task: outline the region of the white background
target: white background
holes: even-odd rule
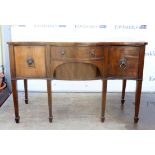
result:
[[[28,0],[24,1],[20,0],[7,0],[1,1],[0,20],[2,25],[25,24],[63,24],[100,24],[104,23],[109,24],[148,24],[147,35],[145,34],[145,38],[141,37],[150,43],[147,48],[147,52],[154,51],[155,30],[154,21],[155,17],[154,1],[146,0],[108,0],[76,0],[61,0],[45,0],[41,1],[37,0]],[[56,155],[62,154],[66,155],[79,154],[85,155],[87,154],[92,155],[96,154],[100,155],[107,154],[111,155],[116,154],[116,155],[129,154],[154,155],[154,142],[155,136],[154,131],[83,131],[10,131],[12,132],[5,131],[1,131],[0,138],[1,154],[11,155],[19,155],[36,154],[40,155],[44,154],[49,155],[53,154]],[[154,69],[154,56],[147,56],[145,66],[145,81],[143,84],[143,89],[147,90],[154,91],[154,81],[149,81],[149,75],[155,76]]]
[[[136,20],[132,22],[127,23],[127,22],[122,23],[122,22],[119,23],[115,21],[113,22],[102,22],[97,24],[95,20],[90,24],[80,24],[75,22],[71,24],[66,22],[60,24],[56,23],[48,24],[43,24],[21,25],[11,25],[11,35],[12,41],[41,41],[64,42],[72,42],[76,41],[83,42],[114,41],[146,41],[150,43],[146,48],[146,52],[144,72],[143,91],[154,91],[155,87],[154,78],[155,76],[151,69],[154,65],[155,68],[154,57],[150,55],[155,51],[152,40],[153,35],[155,35],[155,30],[153,29],[154,23],[148,21],[144,22],[136,22]],[[100,80],[96,81],[59,81],[55,80],[57,81],[53,81],[53,91],[58,92],[100,92],[102,84]],[[29,80],[29,90],[36,91],[46,91],[46,81],[42,80]],[[108,85],[108,91],[114,92],[121,91],[121,87],[122,81],[113,81],[109,80]],[[135,91],[135,81],[128,81],[127,86],[127,91]],[[23,81],[19,81],[19,85],[18,86],[19,90],[23,90]],[[143,26],[144,28],[140,28]]]
[[[21,1],[15,0],[17,5],[15,10],[12,6],[14,6],[14,1],[5,0],[3,3],[3,7],[1,8],[2,14],[0,14],[0,19],[7,24],[26,25],[26,27],[12,27],[12,41],[81,41],[120,41],[118,40],[127,41],[137,40],[140,41],[147,41],[149,44],[146,49],[146,51],[148,54],[145,58],[144,78],[143,87],[143,91],[155,91],[155,74],[154,70],[155,66],[154,59],[154,55],[150,53],[155,51],[154,42],[155,44],[155,21],[154,23],[155,16],[154,1],[152,0],[143,1],[139,0],[116,0],[118,1],[110,0],[106,1],[106,0],[57,0],[32,1],[30,0],[25,1]],[[69,91],[78,92],[78,91],[95,92],[101,91],[101,81],[76,82],[58,81],[53,81],[53,90],[59,92],[65,91]],[[33,91],[46,91],[46,81],[29,81],[29,89]],[[121,81],[108,81],[108,91],[121,91]],[[118,29],[114,29],[115,25],[130,26],[136,27],[138,25],[147,25],[147,29],[123,29],[125,28]],[[53,27],[49,28],[45,27],[35,28],[33,27],[38,24],[39,25],[67,25],[66,28]],[[135,91],[135,81],[131,81],[127,83],[127,91]],[[89,26],[94,25],[108,25],[107,29],[91,28]],[[73,25],[87,25],[89,28],[83,28],[75,29]],[[19,90],[23,90],[23,83],[21,80],[19,83]],[[6,12],[6,8],[11,11],[3,16],[4,12]]]

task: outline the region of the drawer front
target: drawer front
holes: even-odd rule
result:
[[[15,63],[16,77],[20,77],[37,78],[41,78],[46,77],[45,60],[45,47],[43,46],[15,46],[14,49],[15,59]]]
[[[139,48],[137,47],[124,47],[126,46],[116,47],[114,46],[109,48],[109,77],[113,77],[120,78],[118,77],[136,78],[138,75],[138,70],[139,52]]]
[[[60,60],[65,59],[89,59],[102,58],[103,56],[103,48],[101,47],[51,47],[51,58],[54,59],[62,59]]]

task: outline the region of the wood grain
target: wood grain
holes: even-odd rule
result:
[[[85,63],[77,63],[73,62],[75,63],[66,63],[61,65],[57,67],[54,73],[54,79],[63,80],[84,80],[82,79],[86,80],[95,79],[97,77],[101,77],[100,72],[99,74],[98,68],[91,64]]]
[[[59,59],[63,60],[61,59],[68,59],[72,58],[76,59],[77,58],[81,59],[90,58],[88,59],[94,58],[103,57],[104,54],[103,49],[104,48],[98,47],[81,47],[77,46],[75,47],[71,46],[73,47],[51,47],[51,58],[55,60]]]
[[[125,94],[126,84],[126,80],[123,80],[122,83],[122,96],[121,100],[122,106],[125,102]]]
[[[109,46],[123,46],[121,45],[128,46],[142,46],[147,45],[147,42],[136,42],[132,41],[134,42],[8,42],[9,45],[21,45],[19,46],[24,45],[29,46],[48,45],[46,44],[53,46],[75,46],[73,47],[78,46],[104,46],[102,45]]]
[[[15,59],[14,50],[14,46],[11,44],[9,47],[9,51],[10,55],[9,53],[10,61],[10,66],[11,74],[11,78],[15,78],[16,77],[15,64]]]
[[[108,67],[109,73],[108,77],[114,77],[116,78],[121,77],[125,77],[130,78],[128,77],[137,78],[138,76],[138,69],[139,53],[139,47],[126,47],[122,46],[120,47],[110,47],[109,50],[109,69]],[[120,63],[120,62],[123,58],[124,59],[126,60],[126,64],[125,69],[121,68]]]
[[[51,123],[53,119],[52,112],[52,97],[51,80],[55,79],[62,80],[95,80],[99,79],[103,81],[102,90],[102,98],[101,117],[101,121],[104,122],[105,118],[106,101],[107,87],[107,80],[112,79],[119,79],[123,80],[122,93],[122,103],[124,103],[126,82],[129,79],[136,80],[135,112],[134,120],[136,124],[139,119],[140,101],[142,84],[143,74],[144,60],[145,48],[146,42],[82,42],[9,42],[10,56],[11,75],[12,81],[13,95],[15,115],[15,119],[18,124],[19,120],[18,96],[17,91],[17,79],[24,79],[25,93],[25,100],[28,101],[27,79],[47,79],[48,100],[49,116],[49,120]]]
[[[12,86],[13,100],[14,105],[15,119],[16,123],[19,123],[20,119],[19,112],[18,97],[17,83],[17,80],[11,80]]]
[[[104,122],[105,120],[105,113],[106,105],[106,101],[107,87],[107,80],[102,80],[102,101],[101,114],[101,122]]]
[[[15,56],[16,74],[17,77],[34,77],[38,78],[42,77],[42,78],[46,77],[45,60],[45,47],[43,46],[15,46],[14,48]],[[28,58],[32,58],[34,61],[34,65],[32,67],[28,65],[27,60]]]
[[[28,104],[28,80],[26,79],[24,79],[24,86],[25,98],[25,103]]]

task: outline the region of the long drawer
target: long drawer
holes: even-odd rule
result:
[[[104,54],[103,53],[103,48],[99,47],[78,47],[80,46],[74,47],[58,47],[54,46],[52,47],[51,48],[51,58],[54,59],[62,59],[60,60],[69,59],[89,59],[102,58]]]

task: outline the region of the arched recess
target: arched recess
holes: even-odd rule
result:
[[[53,79],[64,80],[91,80],[103,77],[103,62],[99,61],[69,61],[71,62],[63,61],[53,61],[52,64],[51,75]]]

